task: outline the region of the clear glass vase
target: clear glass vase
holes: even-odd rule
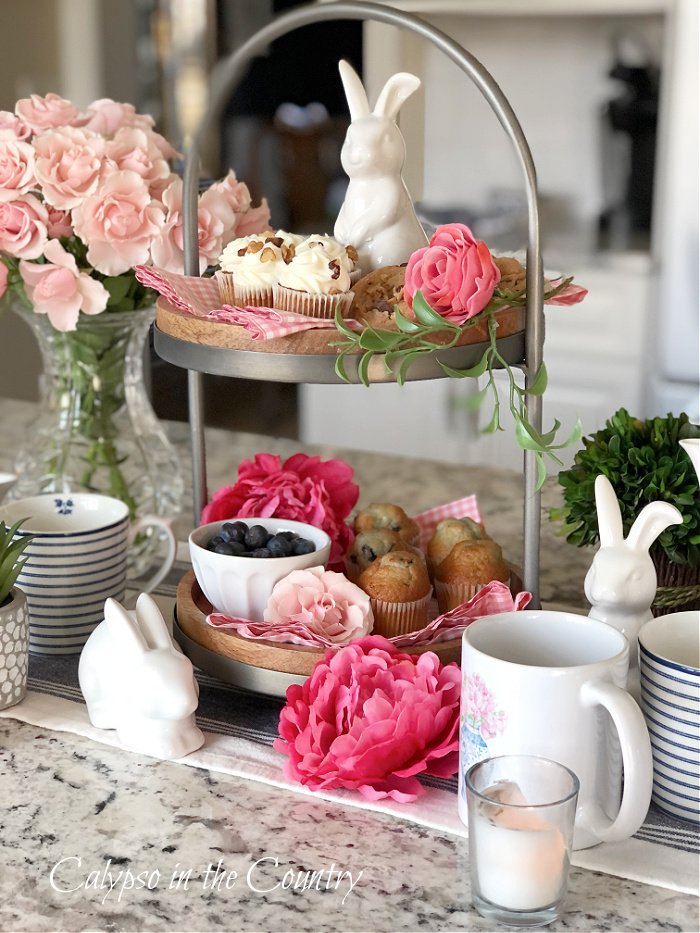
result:
[[[118,498],[128,506],[132,519],[150,513],[173,519],[182,508],[183,482],[179,460],[152,408],[144,383],[144,346],[155,309],[107,313],[91,317],[81,315],[76,331],[63,333],[55,329],[46,316],[22,309],[17,311],[32,328],[42,353],[43,371],[40,381],[40,412],[25,445],[15,458],[18,480],[11,493],[13,499],[44,493],[96,492]],[[130,575],[141,575],[151,562],[158,542],[141,536],[135,543],[130,558]]]

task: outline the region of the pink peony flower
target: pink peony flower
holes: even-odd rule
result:
[[[493,260],[486,244],[475,239],[467,226],[455,223],[441,226],[435,231],[428,246],[418,250],[411,255],[406,268],[404,296],[410,307],[415,293],[420,290],[430,307],[451,323],[461,325],[485,309],[500,278],[500,272]]]
[[[148,261],[152,241],[159,234],[164,222],[164,213],[161,204],[152,202],[146,185],[139,175],[131,171],[119,171],[107,176],[93,194],[74,209],[73,218],[75,232],[88,247],[87,259],[98,271],[110,276],[122,274],[134,266]]]
[[[54,207],[64,210],[69,210],[81,204],[84,199],[96,191],[103,169],[105,146],[103,138],[73,127],[65,127],[45,133],[34,140],[36,155],[36,175],[46,202]]]
[[[5,252],[12,257],[22,259],[35,259],[42,255],[47,239],[47,210],[35,195],[28,193],[10,202],[0,203],[0,251]]]
[[[209,189],[199,197],[198,208],[199,270],[201,275],[207,267],[217,262],[224,245],[224,239],[230,239],[235,230],[236,220],[234,212],[227,201],[216,192]],[[182,181],[177,177],[163,194],[162,201],[166,211],[166,222],[160,234],[154,241],[152,247],[152,258],[155,265],[167,271],[183,273],[184,249],[182,208]]]
[[[8,283],[8,269],[6,265],[0,260],[0,298],[2,298],[7,291]]]
[[[358,499],[359,487],[352,482],[353,469],[341,460],[333,459],[325,461],[300,453],[288,458],[283,465],[279,456],[263,453],[240,463],[237,482],[232,486],[219,488],[202,512],[201,521],[205,523],[239,517],[277,517],[300,521],[322,529],[330,536],[332,544],[329,566],[338,568],[354,536],[345,521]]]
[[[0,202],[5,202],[16,199],[20,195],[25,193],[35,185],[35,154],[32,146],[13,137],[9,138],[0,138]]]
[[[34,94],[27,98],[18,101],[15,108],[15,113],[33,132],[38,133],[58,127],[79,126],[86,124],[88,118],[82,115],[78,109],[69,101],[54,93],[49,93],[44,97]]]
[[[287,702],[280,716],[279,735],[273,746],[288,756],[284,774],[315,791],[339,787],[357,790],[366,798],[374,800],[390,797],[400,802],[412,802],[423,790],[416,776],[422,773],[448,778],[458,769],[460,670],[455,662],[443,667],[435,653],[427,652],[417,656],[398,653],[384,637],[370,636],[337,650],[331,649],[303,685],[293,685],[287,689]]]
[[[219,181],[212,184],[208,190],[214,191],[226,200],[233,211],[237,214],[245,214],[251,208],[251,197],[250,192],[247,186],[244,182],[238,180],[234,171],[230,168],[227,175]]]
[[[0,110],[0,137],[5,139],[10,138],[14,138],[23,141],[28,141],[32,134],[32,131],[25,123],[12,113],[8,111]]]
[[[109,296],[105,287],[87,273],[79,272],[75,258],[64,249],[58,239],[47,242],[44,252],[47,263],[41,264],[23,261],[19,265],[19,270],[36,313],[47,314],[53,326],[60,331],[76,330],[80,310],[89,315],[100,313],[105,309]]]
[[[305,570],[294,571],[274,585],[264,613],[264,621],[272,623],[283,622],[300,623],[335,644],[344,644],[369,634],[373,626],[373,617],[369,596],[342,574],[324,570],[322,566]]]

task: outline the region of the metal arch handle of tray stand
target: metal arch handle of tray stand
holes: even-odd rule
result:
[[[265,51],[272,41],[303,26],[319,22],[345,19],[356,20],[371,20],[409,30],[428,40],[465,72],[485,97],[516,150],[524,177],[528,209],[528,241],[527,248],[525,361],[521,364],[527,386],[542,363],[544,336],[543,285],[536,175],[531,153],[522,129],[508,101],[491,75],[476,58],[442,32],[416,17],[395,9],[372,3],[340,0],[332,3],[300,7],[278,17],[256,33],[213,70],[209,107],[195,135],[186,159],[183,188],[184,261],[186,275],[198,275],[197,205],[200,149],[204,137],[243,75],[247,65],[254,56]],[[536,461],[533,451],[524,451],[524,492],[523,525],[524,529],[523,584],[533,595],[533,606],[539,606],[540,493],[536,489]],[[201,373],[188,369],[189,413],[192,449],[195,525],[207,499],[202,382]],[[537,431],[542,431],[542,402],[540,396],[526,396],[528,418]]]

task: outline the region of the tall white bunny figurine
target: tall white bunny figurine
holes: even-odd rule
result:
[[[138,599],[135,612],[126,611],[121,604],[110,598],[105,601],[105,618],[90,636],[82,651],[79,664],[79,680],[92,724],[100,729],[116,729],[119,742],[133,750],[162,759],[178,759],[201,747],[205,739],[195,722],[194,713],[198,705],[198,687],[191,664],[172,640],[158,606],[149,595],[142,593]]]
[[[402,177],[406,151],[404,139],[396,123],[396,117],[402,104],[420,85],[420,79],[409,73],[396,73],[387,80],[371,112],[363,83],[348,62],[340,60],[339,69],[348,102],[351,120],[341,152],[341,163],[349,179],[346,195],[334,228],[334,236],[341,243],[354,246],[358,253],[360,266],[365,274],[378,267],[404,263],[414,251],[427,245],[427,237],[416,216],[412,201]]]
[[[623,526],[620,508],[614,489],[605,475],[597,475],[595,482],[595,497],[599,528],[600,546],[584,581],[585,594],[592,607],[588,616],[611,625],[626,635],[630,645],[630,669],[637,664],[637,636],[642,625],[652,618],[651,605],[656,591],[657,581],[655,568],[648,551],[658,536],[670,525],[682,523],[682,515],[676,507],[664,501],[657,501],[647,504],[636,518],[627,537],[623,538]],[[627,686],[636,688],[634,673]]]

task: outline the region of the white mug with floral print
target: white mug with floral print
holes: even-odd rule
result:
[[[580,780],[580,789],[573,848],[583,849],[603,841],[619,841],[634,834],[644,820],[650,802],[652,779],[652,758],[647,730],[640,709],[624,688],[629,664],[629,647],[625,636],[610,626],[586,617],[563,612],[527,610],[485,617],[471,624],[463,634],[459,809],[462,820],[467,822],[464,775],[472,763],[487,757],[527,753],[555,760],[570,768]],[[626,779],[622,791],[622,766]]]

